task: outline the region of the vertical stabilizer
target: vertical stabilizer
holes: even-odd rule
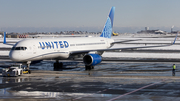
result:
[[[6,32],[4,32],[4,39],[3,44],[6,44]]]
[[[114,17],[115,7],[112,7],[111,9],[108,17],[105,25],[103,30],[102,31],[102,35],[101,33],[100,37],[111,38],[112,33],[113,23]]]
[[[175,38],[173,43],[171,44],[175,44],[176,40],[178,36],[179,31],[178,31]]]

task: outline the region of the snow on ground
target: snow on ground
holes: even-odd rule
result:
[[[0,48],[8,48],[12,47],[12,45],[8,45],[1,43],[0,44]],[[13,43],[12,42],[12,44],[13,44]],[[14,44],[15,44],[15,43],[14,42]]]
[[[6,38],[6,42],[10,44],[15,44],[15,42],[17,42],[24,39],[19,38]],[[5,39],[1,38],[0,39],[0,48],[7,48],[12,47],[12,45],[4,44],[3,45],[3,40]]]
[[[23,38],[6,38],[7,43],[8,42],[12,42],[17,41],[15,42],[25,39]],[[0,38],[0,42],[3,42],[4,40],[4,38]]]
[[[180,53],[131,53],[117,52],[104,52],[102,56],[103,57],[114,57],[129,58],[147,58],[151,59],[154,58],[158,59],[158,58],[173,59],[180,59]]]
[[[8,56],[9,55],[9,51],[0,51],[0,56]]]
[[[161,44],[149,45],[135,44],[116,44],[112,47],[110,48],[120,48],[131,47],[135,47],[148,46],[157,46]],[[172,46],[161,47],[147,48],[143,48],[144,49],[158,50],[180,50],[180,45],[170,45]],[[138,50],[141,50],[142,48],[140,49],[140,47]]]

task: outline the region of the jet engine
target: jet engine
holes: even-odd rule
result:
[[[84,62],[86,66],[94,66],[98,64],[102,61],[102,57],[100,55],[96,54],[86,54],[83,58],[83,62]]]

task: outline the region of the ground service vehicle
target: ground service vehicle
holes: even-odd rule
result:
[[[12,65],[11,67],[3,69],[2,74],[2,76],[6,77],[11,76],[19,76],[23,74],[23,69],[21,68],[22,64],[14,64],[16,65]]]

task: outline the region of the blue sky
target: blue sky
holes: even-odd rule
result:
[[[96,31],[101,31],[106,21],[109,12],[111,7],[115,5],[114,31],[121,32],[135,32],[147,26],[151,29],[160,29],[170,31],[171,26],[173,25],[175,26],[174,30],[180,30],[180,12],[179,14],[180,8],[180,0],[0,0],[0,15],[1,13],[0,22],[0,31],[10,31],[21,32],[25,31],[32,32],[38,31],[47,32],[47,31],[52,32],[69,30]]]

